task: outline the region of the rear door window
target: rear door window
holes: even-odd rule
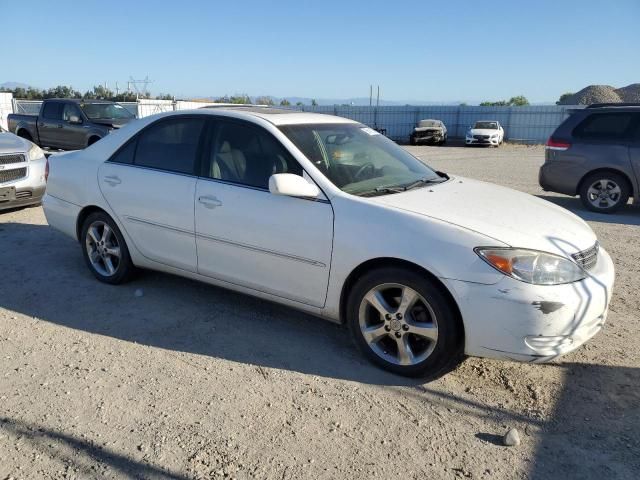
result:
[[[589,116],[575,128],[573,133],[575,137],[587,140],[620,140],[625,138],[632,121],[632,113],[629,112],[625,113],[605,113],[593,114]]]
[[[196,174],[196,167],[199,143],[205,123],[204,119],[189,117],[158,121],[143,131],[137,139],[137,148],[135,152],[134,164],[139,166],[192,175]],[[123,158],[120,163],[127,163],[127,153],[123,151]]]
[[[50,120],[62,120],[64,103],[59,102],[45,102],[43,112],[43,117]]]

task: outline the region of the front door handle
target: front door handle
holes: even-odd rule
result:
[[[105,176],[103,179],[104,182],[107,183],[112,186],[115,186],[121,183],[122,183],[118,176]]]
[[[212,209],[223,205],[221,201],[215,197],[213,196],[201,196],[198,198],[198,202],[202,204],[207,208]]]

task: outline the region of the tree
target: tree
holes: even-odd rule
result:
[[[237,104],[248,104],[252,103],[251,98],[246,94],[236,94],[228,98],[228,103]]]
[[[529,102],[527,98],[521,95],[513,97],[509,100],[509,105],[514,106],[530,106]]]
[[[161,93],[155,97],[155,99],[160,100],[173,100],[173,96],[169,94],[163,94]]]
[[[282,101],[281,99],[280,105],[283,106],[290,106],[291,104],[287,99],[283,99]]]
[[[311,105],[315,107],[316,106],[318,105],[316,100],[314,99],[311,100]]]
[[[563,94],[562,94],[559,99],[556,103],[558,105],[563,105],[568,99],[574,95],[574,93],[572,92],[567,92]]]
[[[296,106],[304,106],[304,103],[300,101],[298,101],[297,103],[296,101]]]
[[[255,103],[259,105],[264,105],[273,106],[274,102],[272,98],[267,96],[260,96],[255,98]]]
[[[481,102],[479,106],[493,106],[491,107],[500,106],[528,106],[529,102],[526,97],[521,95],[519,96],[511,97],[508,101],[502,100],[497,101],[493,102],[489,101]]]

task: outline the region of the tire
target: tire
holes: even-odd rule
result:
[[[446,144],[448,139],[447,136],[446,134],[439,144],[439,146],[442,146]]]
[[[20,130],[18,134],[16,135],[19,137],[27,140],[33,142],[33,139],[29,132],[25,130]]]
[[[414,146],[417,145],[417,141],[416,141],[415,137],[411,136],[410,139],[410,144]]]
[[[95,137],[91,137],[88,139],[87,146],[90,146],[94,144],[100,140],[102,139],[99,137],[93,136]]]
[[[85,262],[92,273],[99,281],[114,285],[124,283],[130,279],[135,269],[130,257],[124,238],[117,226],[110,216],[103,212],[94,212],[85,219],[81,231],[80,241]],[[118,255],[114,254],[117,247]],[[108,227],[105,234],[105,226]]]
[[[622,175],[611,172],[594,172],[586,177],[581,183],[579,191],[580,198],[584,206],[591,211],[601,213],[612,213],[618,210],[627,204],[630,194],[630,188],[628,180]],[[599,196],[600,191],[604,196]]]
[[[352,288],[347,301],[346,318],[353,341],[366,358],[383,369],[403,376],[416,377],[432,380],[452,370],[463,361],[463,331],[462,324],[456,309],[433,281],[412,270],[395,267],[388,267],[373,270],[363,275]],[[400,298],[408,299],[413,296],[414,300],[406,310],[406,316],[399,315],[404,309],[400,303]],[[376,308],[370,299],[383,298],[385,303],[379,302]],[[378,308],[389,313],[383,316]],[[368,340],[365,336],[365,330],[369,330]],[[405,345],[402,354],[399,345]]]

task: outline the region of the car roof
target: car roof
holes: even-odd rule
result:
[[[63,101],[75,103],[103,103],[107,104],[118,103],[111,101],[107,100],[95,99],[88,99],[66,98],[50,98],[48,99],[43,99],[46,101]]]
[[[342,117],[311,112],[303,112],[298,110],[251,105],[213,105],[194,110],[200,113],[204,112],[214,115],[218,113],[224,113],[225,116],[248,119],[255,118],[260,118],[278,126],[283,125],[308,124],[328,124],[345,123],[358,124],[356,121]],[[188,112],[187,109],[181,112]],[[195,111],[191,109],[191,114]]]

